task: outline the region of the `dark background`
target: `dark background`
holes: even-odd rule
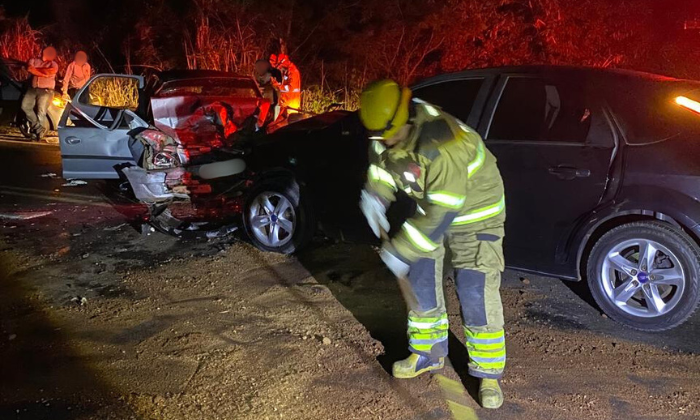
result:
[[[652,0],[619,1],[601,0],[307,0],[171,0],[15,0],[1,2],[0,29],[26,16],[30,25],[41,32],[40,44],[55,44],[67,60],[78,47],[87,50],[94,65],[103,71],[113,67],[145,65],[160,68],[220,68],[248,74],[253,59],[285,48],[302,71],[305,86],[317,85],[324,89],[355,89],[373,78],[388,76],[407,82],[437,73],[486,66],[539,63],[583,65],[630,68],[681,77],[700,78],[700,29],[684,29],[684,23],[700,17],[700,1]],[[198,46],[196,40],[203,32],[208,34]],[[187,54],[186,43],[193,47]]]

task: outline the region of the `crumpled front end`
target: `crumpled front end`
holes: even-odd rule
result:
[[[153,204],[171,201],[178,199],[183,200],[189,200],[189,195],[186,189],[181,189],[179,193],[174,189],[169,188],[167,184],[167,178],[168,174],[164,171],[153,172],[149,172],[144,169],[139,167],[131,166],[121,170],[128,180],[135,196],[138,200],[146,204]]]
[[[215,195],[213,183],[222,178],[231,177],[243,173],[247,166],[242,158],[221,159],[213,158],[204,160],[200,165],[198,159],[189,157],[193,151],[196,157],[201,155],[201,149],[197,145],[192,151],[179,141],[157,129],[149,128],[136,133],[134,138],[137,143],[131,148],[140,154],[139,167],[131,166],[121,170],[131,185],[137,199],[146,204],[154,204],[174,202],[205,201]]]

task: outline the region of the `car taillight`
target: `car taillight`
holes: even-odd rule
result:
[[[700,102],[691,99],[684,96],[678,96],[675,101],[677,104],[687,109],[696,113],[700,114]]]

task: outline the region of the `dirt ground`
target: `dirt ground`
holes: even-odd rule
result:
[[[481,410],[474,400],[477,383],[466,375],[466,356],[453,284],[446,284],[452,334],[450,338],[451,365],[440,374],[403,381],[390,377],[390,363],[407,355],[405,308],[397,285],[370,246],[338,243],[318,238],[309,250],[293,257],[262,253],[237,237],[208,241],[181,241],[145,230],[136,221],[142,209],[100,198],[101,185],[64,187],[61,178],[41,177],[55,166],[56,156],[40,155],[48,146],[22,149],[38,173],[22,173],[25,183],[8,186],[9,173],[0,165],[0,341],[0,419],[168,419],[469,419],[700,419],[700,323],[697,316],[679,329],[658,335],[632,332],[599,315],[579,286],[510,271],[504,273],[503,296],[507,325],[508,367],[503,383],[506,404],[498,411]],[[8,150],[3,151],[9,161],[20,161]]]
[[[262,253],[238,240],[184,243],[158,234],[142,235],[128,225],[87,211],[78,227],[67,227],[60,218],[6,223],[3,227],[0,363],[3,379],[0,389],[0,419],[433,419],[452,418],[438,376],[396,381],[387,372],[392,361],[406,355],[405,312],[398,289],[371,247],[319,241],[311,250],[296,257]],[[462,380],[470,393],[464,396],[471,418],[595,418],[608,419],[696,418],[700,416],[698,355],[600,334],[574,322],[558,322],[556,317],[541,315],[549,310],[545,287],[533,287],[534,279],[506,281],[503,294],[507,320],[508,372],[503,384],[508,399],[501,411],[484,411],[473,401],[476,383],[465,376],[466,353],[461,345],[458,306],[450,283],[447,290],[453,335],[450,343],[453,367],[446,369],[445,377]],[[80,211],[68,204],[54,213]]]

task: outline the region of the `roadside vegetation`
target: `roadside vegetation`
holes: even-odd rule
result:
[[[0,11],[0,52],[1,56],[25,60],[38,53],[42,45],[49,42],[58,47],[63,67],[78,47],[87,50],[96,70],[138,72],[145,68],[166,69],[171,68],[216,69],[250,75],[254,61],[272,52],[286,51],[302,71],[304,106],[310,112],[320,112],[331,107],[356,108],[357,92],[370,80],[380,77],[392,77],[405,84],[437,73],[478,67],[525,64],[562,64],[632,68],[683,77],[700,78],[700,72],[694,64],[700,60],[700,51],[696,48],[697,32],[683,30],[683,19],[663,14],[663,2],[648,0],[611,2],[595,0],[440,0],[382,2],[377,0],[288,2],[236,0],[193,0],[175,5],[162,0],[126,0],[114,5],[101,5],[98,14],[93,10],[81,11],[88,19],[79,29],[69,23],[80,18],[78,11],[47,28],[32,28],[26,18],[7,18]],[[134,16],[133,10],[143,11]]]

